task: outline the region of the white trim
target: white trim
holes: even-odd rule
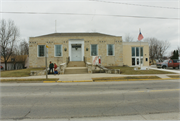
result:
[[[98,52],[99,47],[98,49],[98,44],[90,44],[90,56],[98,56],[99,54],[99,50]],[[97,45],[97,55],[91,55],[91,45]]]
[[[81,44],[81,54],[82,58],[81,56],[81,61],[84,61],[84,40],[82,39],[69,39],[69,53],[70,61],[72,61],[71,52],[71,50],[72,46],[70,45],[75,44]]]
[[[41,45],[37,45],[37,57],[42,58],[40,57],[45,57],[45,50],[46,52],[45,48],[45,44],[44,47],[44,56],[39,56],[39,46]]]
[[[133,46],[131,46],[131,66],[139,66],[140,64],[140,59],[139,61],[139,65],[137,65],[137,58],[143,59],[142,64],[143,66],[144,62],[144,55],[142,56],[140,55],[141,53],[140,54],[141,48],[140,50],[141,47]],[[135,56],[132,56],[132,48],[134,47],[135,49]],[[139,56],[136,56],[136,48],[139,48],[139,52]],[[132,58],[135,58],[135,65],[132,65]],[[143,50],[143,54],[144,52],[144,48],[142,46]]]
[[[106,52],[107,56],[115,56],[115,44],[107,44],[107,54]],[[108,45],[113,45],[113,55],[108,55]]]
[[[54,47],[54,57],[63,57],[63,45],[59,44],[55,44]],[[56,56],[56,47],[55,46],[57,45],[61,45],[61,56]]]

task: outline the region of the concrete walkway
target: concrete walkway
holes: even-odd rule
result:
[[[150,69],[162,71],[171,72],[175,73],[180,74],[180,69],[171,69],[173,70],[167,69],[157,68],[153,66],[149,67],[149,69]]]

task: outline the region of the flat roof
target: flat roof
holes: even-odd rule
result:
[[[65,36],[103,36],[116,37],[120,37],[122,36],[117,36],[105,34],[96,32],[90,33],[86,32],[88,33],[83,33],[77,32],[79,33],[53,33],[39,36],[35,36],[38,37],[52,37]]]

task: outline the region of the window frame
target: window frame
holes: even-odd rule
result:
[[[107,44],[107,56],[115,56],[115,45],[113,44]],[[108,51],[109,47],[108,45],[113,45],[113,55],[108,55]]]
[[[37,57],[45,57],[45,45],[37,45]],[[44,56],[39,56],[39,46],[44,46]]]
[[[139,47],[140,49],[140,57],[143,57],[143,50],[144,48],[143,47]],[[141,52],[142,49],[142,54]]]
[[[98,56],[99,55],[98,50],[98,44],[91,44],[90,47],[90,56]],[[93,45],[97,45],[97,55],[93,55],[91,54],[92,46]]]
[[[144,64],[144,56],[143,57],[144,49],[143,47],[135,46],[131,46],[131,58],[135,58],[135,65],[133,66],[137,66],[137,58],[140,58],[139,62],[139,65],[142,64]],[[132,48],[135,48],[134,50],[136,51],[134,53],[136,54],[133,56],[132,53]],[[138,52],[139,56],[135,55],[137,54],[136,52],[137,49],[136,48],[139,48],[139,54]],[[142,57],[141,54],[141,47],[142,49]],[[132,61],[132,59],[130,60]],[[143,60],[142,62],[141,60],[142,60]],[[140,60],[141,62],[140,64]],[[132,63],[133,62],[131,62],[131,63]]]
[[[136,57],[136,47],[135,47],[131,47],[131,57]],[[132,54],[133,50],[132,52],[133,49],[134,48],[134,55]]]
[[[140,47],[136,47],[136,51],[135,55],[136,57],[140,57]],[[138,53],[137,51],[138,49]],[[137,54],[138,54],[138,55],[137,56]]]
[[[57,44],[55,45],[54,46],[54,57],[63,57],[63,45]],[[56,45],[60,45],[61,47],[61,56],[56,56]]]

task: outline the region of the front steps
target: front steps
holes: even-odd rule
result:
[[[84,62],[82,61],[71,61],[73,62],[69,62],[65,70],[65,74],[87,74],[88,72],[88,70]]]
[[[88,71],[87,67],[67,67],[65,70],[65,74],[87,74],[88,72]]]
[[[72,61],[70,62],[69,62],[67,67],[85,67],[86,66],[84,62],[82,61]]]

